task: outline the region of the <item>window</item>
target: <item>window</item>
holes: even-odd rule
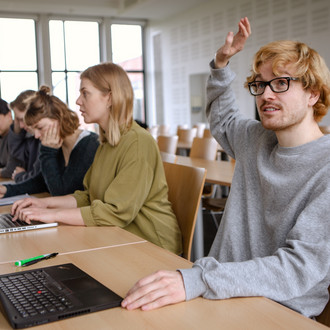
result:
[[[80,72],[84,70],[88,67],[100,63],[99,30],[98,22],[78,21],[73,21],[51,20],[49,23],[51,62],[53,93],[63,101],[67,103],[70,109],[77,110],[76,101],[79,94],[80,78],[79,79]],[[78,111],[81,124],[87,128],[93,129],[94,125],[85,125],[83,119]]]
[[[123,67],[127,72],[133,87],[135,99],[133,118],[145,122],[145,106],[144,97],[145,99],[144,90],[144,77],[143,54],[142,31],[142,27],[138,25],[111,24],[112,57],[113,62]]]
[[[53,93],[63,101],[67,103],[70,109],[77,111],[78,107],[75,103],[79,94],[80,80],[80,72],[91,66],[104,61],[112,61],[125,69],[131,81],[134,91],[135,98],[134,109],[134,119],[146,122],[145,95],[145,78],[143,54],[143,23],[114,22],[109,19],[94,18],[64,19],[54,17],[49,19],[47,14],[39,14],[38,18],[30,16],[15,18],[0,18],[0,41],[3,46],[0,55],[0,96],[8,102],[13,101],[21,91],[28,89],[37,90],[41,84],[46,84],[52,87]],[[80,121],[83,127],[95,130],[94,125],[86,125],[80,116]],[[112,53],[108,53],[111,48]]]
[[[13,101],[22,90],[31,89],[36,90],[38,86],[37,58],[36,53],[36,42],[35,21],[32,19],[20,19],[0,18],[0,43],[2,46],[0,54],[0,97],[9,102]]]

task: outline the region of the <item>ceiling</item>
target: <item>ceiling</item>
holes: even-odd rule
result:
[[[164,20],[169,17],[182,13],[202,3],[204,0],[0,0],[0,12],[16,13],[15,12],[34,14],[39,13],[44,13],[56,15],[67,15],[113,17],[134,19],[157,20]]]

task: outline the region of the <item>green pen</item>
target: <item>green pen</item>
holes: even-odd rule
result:
[[[33,264],[37,262],[42,260],[51,258],[56,256],[59,253],[49,253],[51,254],[46,254],[42,255],[27,259],[16,261],[15,264],[17,266],[23,266],[29,264]]]

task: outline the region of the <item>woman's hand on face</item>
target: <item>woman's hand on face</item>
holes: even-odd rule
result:
[[[7,188],[5,186],[1,185],[0,186],[0,198],[3,198],[7,191]]]
[[[56,149],[59,149],[62,145],[63,141],[60,136],[59,131],[58,122],[56,121],[54,121],[48,128],[43,136],[40,138],[41,142],[42,145],[48,147]]]
[[[40,198],[36,198],[28,197],[30,198],[25,198],[17,201],[15,202],[14,203],[11,210],[11,214],[13,215],[13,221],[14,221],[18,219],[24,220],[21,217],[21,212],[26,209],[33,208],[43,209],[47,209],[48,206],[44,199]]]

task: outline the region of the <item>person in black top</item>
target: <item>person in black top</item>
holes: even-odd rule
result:
[[[83,179],[85,174],[93,161],[96,150],[99,145],[98,135],[92,132],[79,129],[79,120],[77,114],[71,110],[58,98],[50,94],[50,88],[46,86],[42,86],[36,94],[27,100],[27,110],[24,117],[24,121],[26,125],[33,129],[35,138],[40,139],[41,143],[39,160],[40,160],[41,171],[38,175],[20,183],[0,186],[0,197],[7,197],[26,193],[30,194],[48,191],[51,195],[56,196],[64,195],[72,193],[76,190],[83,190]]]
[[[11,158],[10,155],[8,139],[10,127],[12,125],[13,121],[12,115],[10,110],[6,101],[0,98],[0,177],[6,178],[10,178],[15,168],[15,167],[19,165],[19,161]]]

